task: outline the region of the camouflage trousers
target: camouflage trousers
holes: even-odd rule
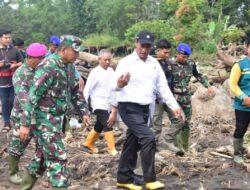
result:
[[[176,139],[177,135],[185,131],[185,133],[189,133],[190,129],[190,122],[192,114],[191,99],[191,95],[189,94],[185,94],[187,95],[181,96],[176,95],[177,102],[178,102],[182,109],[185,115],[186,119],[184,122],[179,120],[178,118],[175,118],[170,108],[163,104],[156,104],[155,108],[154,119],[154,124],[152,129],[154,133],[155,133],[157,146],[160,148],[162,145],[164,148],[164,144],[165,142],[172,143],[176,143]],[[171,123],[167,133],[162,135],[161,136],[162,130],[162,123],[164,110],[166,112]]]
[[[19,137],[19,125],[13,124],[13,126],[11,138],[8,149],[8,153],[13,156],[16,157],[21,157],[24,153],[26,148],[30,142],[33,137],[33,131],[35,126],[33,125],[31,126],[30,133],[28,139],[24,142],[21,141]]]
[[[67,161],[67,157],[64,144],[62,140],[63,135],[62,130],[63,117],[56,117],[50,116],[46,117],[52,119],[53,122],[57,121],[58,123],[52,127],[50,120],[44,118],[37,118],[37,123],[36,128],[34,131],[34,135],[36,136],[38,145],[37,144],[37,149],[34,157],[31,162],[27,167],[29,173],[39,178],[47,170],[47,176],[53,187],[66,187],[70,185],[69,178],[69,173],[66,167]]]
[[[185,115],[186,119],[183,124],[182,130],[190,130],[191,125],[190,120],[191,122],[192,113],[191,96],[191,94],[187,93],[188,94],[180,95],[175,95],[176,97],[177,102],[178,102],[182,109]],[[179,119],[173,118],[175,119],[171,119],[171,123],[177,124],[181,122],[181,121],[177,120]]]

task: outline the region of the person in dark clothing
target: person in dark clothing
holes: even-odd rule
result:
[[[16,48],[11,45],[11,31],[6,29],[0,29],[0,97],[2,104],[2,113],[4,121],[4,126],[2,130],[2,132],[8,133],[7,132],[11,129],[10,120],[10,116],[13,105],[14,97],[14,91],[12,81],[12,77],[16,69],[21,65],[24,60],[24,59],[20,52]]]
[[[19,50],[23,57],[24,58],[26,58],[26,54],[24,48],[24,40],[20,38],[15,38],[13,41],[13,43],[14,47],[15,47]]]
[[[174,141],[174,134],[178,131],[178,127],[174,127],[171,125],[168,133],[173,134],[173,135],[169,135],[169,138],[161,138],[163,117],[164,109],[167,113],[170,119],[174,116],[171,111],[166,105],[161,103],[158,99],[156,96],[156,98],[155,107],[153,117],[153,125],[152,129],[155,134],[156,138],[156,140],[157,150],[161,150],[168,149],[174,152],[178,155],[184,155],[183,151],[175,145]],[[168,85],[172,93],[174,92],[174,88],[173,84],[174,80],[172,70],[172,63],[170,59],[169,58],[171,51],[172,46],[170,42],[166,39],[161,39],[157,42],[156,47],[156,57],[162,68],[168,83]]]

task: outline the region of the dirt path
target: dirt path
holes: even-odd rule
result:
[[[226,158],[219,156],[212,155],[211,152],[218,152],[218,148],[225,149],[221,154],[230,155],[230,150],[232,154],[232,133],[235,125],[231,122],[219,121],[205,124],[202,120],[196,119],[193,125],[190,144],[190,152],[183,157],[178,157],[167,151],[163,151],[156,154],[156,171],[159,179],[165,183],[168,190],[208,190],[237,189],[245,190],[250,189],[250,176],[247,171],[246,167],[237,165],[230,158]],[[87,130],[78,130],[73,132],[73,142],[67,143],[68,157],[69,158],[68,167],[71,171],[72,184],[69,189],[73,190],[112,190],[116,189],[115,185],[116,181],[116,174],[119,157],[112,157],[107,154],[105,150],[106,147],[102,136],[97,145],[101,151],[99,155],[94,155],[90,154],[84,150],[81,144],[84,140]],[[7,178],[8,174],[7,153],[3,152],[0,156],[0,190],[16,190],[20,187],[9,183]],[[34,143],[31,144],[21,160],[20,168],[22,172],[26,163],[30,160],[34,152]],[[47,180],[44,176],[38,182],[33,190],[39,190],[50,189]],[[124,131],[116,131],[117,149],[121,150]],[[8,137],[0,133],[0,151],[6,145],[6,141],[8,141]]]

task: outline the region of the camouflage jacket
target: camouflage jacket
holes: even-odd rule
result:
[[[206,87],[206,88],[210,86],[209,82],[206,77],[199,73],[194,62],[192,61],[188,61],[187,64],[181,64],[175,61],[173,61],[172,66],[172,72],[174,80],[174,85],[173,83],[174,89],[174,94],[180,94],[180,95],[184,94],[188,94],[189,92],[188,86],[192,76],[193,76]]]
[[[11,114],[11,118],[16,126],[26,125],[25,115],[25,111],[26,105],[28,101],[28,95],[30,87],[33,85],[33,80],[35,72],[35,70],[31,67],[30,67],[25,61],[24,64],[17,69],[12,79],[15,93],[15,96],[13,108]]]
[[[64,64],[60,58],[59,54],[54,54],[40,63],[36,70],[34,78],[34,84],[31,88],[29,92],[29,104],[27,105],[27,109],[29,113],[25,116],[29,125],[31,115],[35,113],[35,118],[39,117],[44,114],[39,115],[40,112],[47,113],[47,116],[43,119],[48,119],[48,117],[53,117],[51,119],[63,116],[70,109],[73,104],[77,110],[81,115],[89,114],[86,103],[83,97],[82,93],[79,92],[79,88],[78,81],[75,76],[75,69],[73,64]]]

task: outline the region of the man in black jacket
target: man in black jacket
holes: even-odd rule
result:
[[[0,29],[0,97],[2,104],[2,113],[4,121],[4,126],[2,130],[2,132],[3,132],[7,133],[10,129],[11,128],[10,123],[10,114],[13,106],[14,96],[14,91],[12,81],[12,77],[16,69],[21,65],[24,60],[24,59],[20,52],[16,48],[11,45],[11,31],[6,29]]]

